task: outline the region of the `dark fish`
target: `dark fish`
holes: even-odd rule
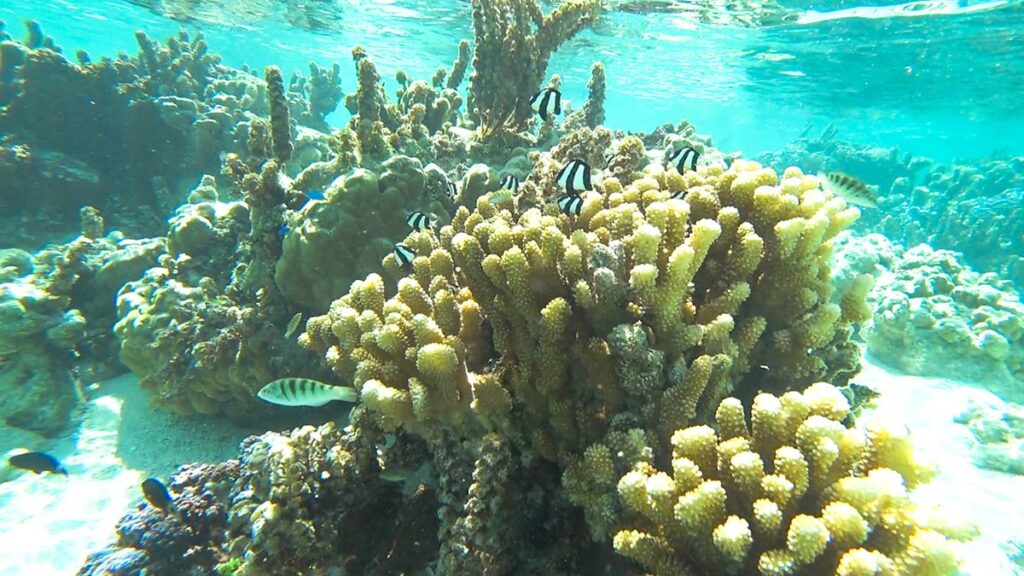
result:
[[[321,191],[310,191],[305,193],[308,199],[313,200],[320,201],[325,199],[325,194]]]
[[[400,265],[405,266],[409,264],[416,255],[414,251],[404,244],[399,243],[394,246],[394,254]]]
[[[142,482],[141,487],[146,500],[151,506],[165,511],[172,507],[174,501],[165,484],[158,479],[151,477]]]
[[[567,215],[580,216],[583,200],[579,195],[569,194],[558,199],[557,204],[562,212]]]
[[[585,162],[579,159],[573,159],[560,170],[557,176],[557,185],[565,189],[568,194],[573,195],[577,195],[582,191],[587,191],[592,190],[591,179],[591,170],[589,165]]]
[[[446,183],[446,188],[447,194],[450,199],[454,201],[457,194],[457,189],[456,184],[449,180]]]
[[[66,468],[54,457],[49,454],[41,452],[26,452],[8,457],[8,462],[11,466],[31,471],[38,474],[46,473],[68,475]]]
[[[559,115],[561,112],[561,93],[556,89],[548,87],[538,92],[531,98],[530,103],[532,109],[539,114],[542,120],[546,121],[553,115]]]
[[[407,216],[406,222],[413,230],[420,231],[431,229],[434,223],[434,219],[419,211],[414,211]]]
[[[286,224],[280,226],[277,230],[278,235],[282,237],[286,235],[290,230],[290,227]]]
[[[513,195],[517,194],[520,184],[519,178],[510,174],[503,177],[500,183],[501,188],[511,191]]]
[[[667,155],[667,162],[671,165],[681,174],[685,173],[687,167],[691,170],[696,170],[699,153],[693,148],[688,146],[681,149],[670,151]]]
[[[675,192],[671,195],[671,199],[684,199],[685,196],[687,192],[686,190],[683,190]]]

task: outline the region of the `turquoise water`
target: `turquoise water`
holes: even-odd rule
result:
[[[704,23],[685,2],[672,10],[638,14],[613,1],[598,27],[581,33],[556,53],[548,72],[561,75],[566,99],[583,102],[591,62],[602,61],[608,70],[608,125],[623,130],[650,130],[663,123],[688,119],[725,149],[743,150],[748,157],[779,148],[799,135],[810,122],[820,129],[835,121],[843,138],[867,145],[894,147],[942,161],[1024,151],[1024,100],[1018,96],[1024,85],[1024,1],[1011,0],[991,2],[920,2],[886,7],[883,3],[809,2],[785,3],[776,19],[792,20],[759,28],[738,26],[743,11],[710,10],[715,24]],[[309,61],[343,63],[343,89],[354,90],[349,53],[353,45],[364,45],[388,81],[399,68],[421,79],[453,61],[459,39],[471,37],[469,1],[376,2],[338,1],[335,20],[314,31],[294,27],[286,21],[284,3],[256,3],[261,9],[216,10],[220,3],[195,3],[198,19],[176,22],[135,4],[116,1],[87,2],[8,0],[0,7],[0,16],[16,34],[19,20],[33,18],[69,52],[81,47],[95,57],[135,50],[134,31],[140,28],[156,39],[178,31],[202,29],[212,47],[229,66],[278,64],[285,71],[305,71]],[[242,23],[236,27],[215,22],[224,20]]]
[[[599,18],[562,45],[546,67],[576,111],[585,105],[594,62],[606,67],[605,121],[557,113],[549,123],[521,106],[538,86],[519,86],[506,125],[488,126],[500,97],[469,111],[469,74],[459,87],[462,109],[437,123],[397,95],[399,70],[420,81],[452,66],[461,39],[474,40],[472,3],[500,0],[2,0],[0,18],[15,41],[25,37],[23,21],[36,21],[72,61],[78,49],[114,64],[69,67],[45,50],[1,44],[0,133],[0,540],[0,575],[169,576],[228,574],[241,563],[244,575],[573,576],[695,573],[699,576],[846,576],[835,567],[854,545],[883,551],[901,564],[875,576],[1024,576],[1024,96],[1024,0],[836,0],[604,0]],[[226,67],[176,69],[172,89],[135,42],[139,29],[187,63],[172,38],[200,33]],[[323,126],[308,93],[287,83],[310,64],[341,64],[341,89]],[[818,519],[833,497],[866,508],[834,511],[865,535],[852,545]],[[361,45],[383,79],[383,93],[358,84],[351,53]],[[936,463],[935,478],[904,499],[895,494],[929,475],[911,453]],[[755,525],[774,508],[795,534]],[[707,423],[718,435],[707,448],[707,427],[677,441],[672,432]],[[451,94],[430,92],[431,113],[446,109]],[[223,91],[193,93],[191,72]],[[174,506],[141,487],[167,483]],[[363,123],[346,109],[346,94],[359,102]],[[912,567],[922,556],[935,563],[932,571]]]

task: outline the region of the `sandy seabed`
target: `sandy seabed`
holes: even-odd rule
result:
[[[139,389],[135,377],[125,376],[103,383],[88,404],[81,428],[52,450],[67,465],[70,477],[23,475],[0,485],[0,573],[5,576],[74,576],[89,553],[104,547],[114,539],[114,527],[121,516],[141,501],[140,482],[150,474],[165,478],[180,464],[192,461],[215,462],[236,456],[237,445],[248,433],[218,418],[182,418],[148,409],[148,395]],[[1024,539],[1024,477],[974,468],[970,454],[974,439],[965,427],[952,421],[972,401],[996,406],[1002,401],[985,390],[948,380],[894,374],[869,362],[855,381],[882,389],[876,408],[862,419],[879,418],[906,425],[922,454],[941,464],[940,476],[917,491],[916,498],[925,503],[939,504],[978,523],[983,535],[965,547],[964,576],[1007,576],[1023,574],[1010,560],[1000,544],[1012,539]]]
[[[239,442],[250,433],[235,427],[222,418],[184,418],[148,408],[149,395],[139,388],[137,377],[127,375],[99,384],[86,406],[81,426],[66,438],[60,440],[50,451],[61,460],[69,471],[69,476],[37,476],[28,472],[0,486],[0,576],[74,576],[89,553],[104,548],[115,539],[115,528],[119,519],[142,500],[140,484],[149,475],[165,479],[180,465],[192,461],[215,462],[235,457]],[[0,434],[14,433],[0,427]]]

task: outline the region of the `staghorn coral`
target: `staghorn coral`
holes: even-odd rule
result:
[[[586,125],[593,128],[603,124],[605,119],[604,103],[605,99],[605,73],[603,64],[598,62],[593,65],[591,72],[591,77],[588,83],[589,94],[583,110],[584,112]]]
[[[842,306],[829,303],[827,239],[851,222],[858,212],[816,190],[816,181],[791,170],[779,188],[774,173],[755,164],[738,162],[727,173],[714,168],[683,176],[651,166],[643,177],[625,186],[614,179],[601,183],[606,196],[588,195],[578,222],[556,213],[553,206],[529,210],[516,218],[480,200],[474,213],[461,208],[438,236],[416,232],[406,242],[417,254],[410,274],[398,282],[398,294],[387,300],[382,279],[375,274],[354,283],[349,294],[333,303],[327,315],[311,319],[300,342],[325,357],[339,378],[353,383],[385,429],[402,428],[430,439],[444,429],[469,438],[497,430],[550,460],[565,463],[606,432],[611,417],[627,408],[656,439],[702,415],[706,418],[719,399],[744,380],[752,364],[771,363],[772,373],[756,378],[761,386],[812,381],[827,373],[824,358],[842,321]],[[640,322],[654,341],[636,343],[660,351],[665,368],[631,389],[617,380],[607,338],[616,325]],[[667,199],[676,190],[688,190],[685,201]],[[400,275],[391,256],[385,260],[386,269]]]
[[[268,66],[265,71],[265,78],[267,83],[270,114],[271,133],[274,156],[281,163],[287,162],[291,157],[293,150],[291,138],[291,129],[289,121],[289,113],[282,75],[280,69],[275,66]]]
[[[477,118],[480,139],[485,141],[500,138],[507,132],[518,132],[524,130],[531,115],[529,100],[545,76],[549,58],[559,46],[593,21],[598,15],[600,3],[594,0],[567,0],[545,16],[536,0],[473,0],[474,53],[470,89],[473,108],[470,112]]]
[[[932,576],[955,574],[959,564],[953,539],[970,537],[970,530],[932,519],[909,499],[909,491],[929,479],[933,470],[913,458],[907,439],[880,423],[869,424],[866,430],[851,429],[840,423],[850,409],[842,392],[828,384],[818,382],[802,393],[790,392],[780,397],[760,393],[754,400],[748,421],[740,401],[729,397],[717,409],[718,432],[705,425],[678,430],[672,436],[671,474],[642,463],[618,481],[618,493],[631,516],[614,538],[615,549],[658,575],[719,574],[760,574],[764,576],[835,574],[842,576],[889,574]]]

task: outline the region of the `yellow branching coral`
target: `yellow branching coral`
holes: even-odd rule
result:
[[[678,430],[673,436],[672,476],[643,463],[619,479],[618,496],[633,517],[613,539],[616,550],[657,574],[700,573],[787,576],[818,574],[932,576],[954,574],[958,567],[955,538],[970,537],[970,533],[951,527],[911,503],[907,489],[929,478],[932,468],[914,459],[904,437],[878,424],[864,432],[842,425],[849,407],[841,393],[829,384],[817,383],[803,393],[790,392],[779,398],[761,393],[754,402],[749,431],[739,402],[728,398],[719,405],[717,416],[721,434],[704,425]],[[661,509],[672,504],[674,514],[668,518]]]
[[[341,379],[352,382],[388,428],[400,426],[429,438],[446,429],[471,439],[493,430],[524,443],[522,447],[565,466],[578,460],[587,447],[604,440],[617,416],[629,416],[627,427],[641,430],[654,448],[667,446],[672,432],[698,419],[711,420],[720,399],[742,384],[752,365],[770,363],[771,372],[757,375],[758,383],[783,372],[799,385],[825,374],[829,347],[842,323],[841,307],[828,302],[828,239],[856,215],[805,185],[815,180],[798,178],[792,194],[775,185],[776,174],[755,164],[738,162],[728,172],[714,166],[684,176],[651,165],[642,171],[623,170],[624,181],[609,177],[600,184],[606,195],[588,194],[579,218],[564,215],[552,204],[514,214],[480,199],[474,212],[462,207],[436,235],[429,231],[411,233],[404,243],[417,255],[404,271],[391,255],[385,259],[385,272],[400,277],[397,294],[385,300],[383,279],[375,275],[358,282],[322,316],[311,319],[300,342],[324,356]],[[737,474],[755,474],[746,455],[739,458]],[[672,186],[686,186],[685,199],[673,198]],[[730,434],[739,435],[744,423],[735,421]],[[760,447],[743,445],[732,456]],[[794,305],[792,295],[807,294]]]

